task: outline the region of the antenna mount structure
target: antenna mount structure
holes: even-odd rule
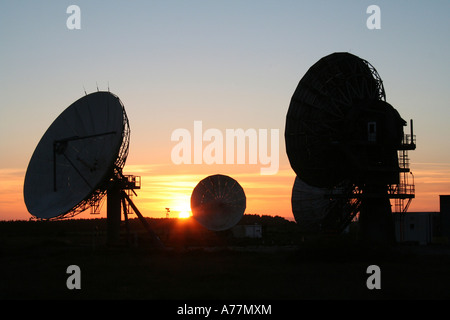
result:
[[[395,243],[395,234],[390,200],[395,200],[395,209],[405,213],[414,195],[414,181],[410,179],[408,151],[416,148],[411,119],[411,135],[403,135],[403,127],[407,124],[394,107],[387,103],[384,85],[376,69],[367,61],[349,53],[337,52],[321,58],[306,73],[300,81],[292,97],[286,118],[285,135],[286,150],[290,164],[297,176],[295,180],[292,195],[292,207],[295,219],[305,233],[340,233],[358,215],[363,242]]]
[[[127,116],[123,104],[117,96],[109,92],[98,91],[80,98],[62,112],[47,130],[39,142],[30,160],[25,177],[24,186],[24,199],[28,210],[36,219],[53,220],[70,218],[90,208],[93,213],[98,213],[101,201],[106,196],[107,202],[108,244],[117,244],[120,234],[120,225],[122,209],[128,229],[127,214],[134,211],[150,234],[154,245],[160,247],[161,243],[131,199],[132,194],[136,195],[135,190],[140,188],[140,177],[122,174],[129,148],[130,130]]]

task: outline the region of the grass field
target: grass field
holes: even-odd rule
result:
[[[263,221],[263,239],[236,239],[228,232],[214,233],[203,229],[190,220],[164,219],[149,221],[167,248],[161,251],[152,249],[147,243],[146,235],[137,221],[130,220],[130,245],[105,246],[105,219],[46,222],[0,222],[0,299],[153,299],[157,300],[228,299],[288,300],[313,299],[450,299],[450,249],[447,245],[414,246],[398,246],[388,249],[371,249],[360,247],[351,233],[334,238],[304,239],[296,233],[295,223],[270,219]],[[369,290],[366,285],[369,265],[379,265],[381,272],[381,290]],[[81,271],[81,290],[69,290],[65,283],[70,275],[66,271],[69,265],[78,265]]]

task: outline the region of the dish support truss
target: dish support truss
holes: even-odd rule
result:
[[[147,232],[150,236],[151,243],[153,247],[160,249],[164,247],[158,236],[154,232],[145,218],[131,199],[133,194],[137,196],[135,189],[140,189],[141,185],[140,176],[128,175],[123,175],[121,170],[117,171],[113,180],[107,192],[107,241],[108,245],[116,245],[120,243],[120,234],[121,216],[123,212],[128,241],[130,239],[130,235],[128,223],[128,215],[134,212],[137,216]]]
[[[410,204],[415,197],[415,191],[414,176],[410,169],[410,162],[408,154],[408,150],[415,150],[416,146],[416,137],[413,133],[413,121],[410,120],[411,134],[404,134],[401,146],[398,150],[399,170],[399,184],[392,184],[387,186],[387,198],[392,199],[394,211],[396,213],[406,213]],[[364,194],[361,188],[355,185],[345,188],[350,191],[343,195],[328,194],[327,196],[331,199],[343,199],[347,198],[348,200],[343,207],[342,214],[340,217],[334,217],[338,223],[336,224],[335,228],[326,230],[326,234],[337,234],[343,231],[351,221],[358,217],[361,207],[362,200],[372,196],[369,194]]]

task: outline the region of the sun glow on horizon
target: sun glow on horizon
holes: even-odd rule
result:
[[[192,191],[200,179],[207,176],[207,172],[200,170],[204,167],[196,167],[192,173],[175,172],[170,164],[157,166],[139,165],[130,165],[129,174],[140,174],[143,183],[137,197],[131,198],[143,215],[147,217],[158,218],[166,217],[183,219],[191,217],[190,199]],[[291,198],[292,186],[295,175],[289,168],[283,168],[274,176],[261,176],[258,172],[250,173],[245,171],[225,172],[232,177],[237,179],[244,189],[247,197],[247,214],[273,215],[278,215],[288,219],[293,219],[291,204]],[[415,181],[416,194],[409,208],[408,212],[424,212],[439,211],[439,195],[449,193],[450,187],[450,163],[427,163],[415,162],[411,166]],[[24,168],[0,168],[0,180],[4,183],[0,184],[0,220],[28,220],[32,217],[25,206],[23,198],[23,180],[25,173]],[[106,217],[106,202],[102,202],[100,215],[91,215],[89,209],[81,214],[76,218],[95,218]],[[167,216],[165,208],[171,209]],[[205,166],[210,172],[209,167]]]
[[[180,211],[178,215],[179,220],[180,219],[183,219],[190,218],[192,214],[191,213],[190,211]]]
[[[190,204],[190,198],[191,197],[187,196],[182,199],[177,200],[174,204],[170,209],[171,212],[178,213],[177,217],[181,219],[185,219],[191,217],[192,215]]]

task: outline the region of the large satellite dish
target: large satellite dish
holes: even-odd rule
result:
[[[230,177],[225,175],[218,174],[209,176],[199,182],[192,192],[191,199],[191,208],[194,218],[202,225],[208,229],[214,231],[223,231],[231,228],[240,221],[245,211],[246,205],[246,197],[243,189],[237,181]]]
[[[24,185],[24,198],[28,211],[37,218],[47,219],[73,216],[85,210],[91,205],[92,201],[96,201],[105,195],[108,187],[108,179],[113,175],[113,171],[122,169],[127,159],[129,139],[129,128],[127,116],[123,105],[118,97],[108,92],[95,92],[81,98],[72,104],[60,114],[47,130],[39,142],[32,156],[27,169]]]
[[[140,189],[140,177],[125,175],[122,172],[128,154],[130,129],[124,106],[117,96],[109,92],[98,91],[85,96],[76,101],[61,113],[47,130],[39,142],[31,158],[26,172],[24,184],[24,199],[27,209],[35,218],[49,220],[73,217],[91,207],[96,207],[106,194],[107,198],[108,241],[112,243],[118,241],[122,208],[126,219],[128,212],[132,208],[151,235],[153,240],[160,245],[159,240],[130,198],[131,192],[135,193],[134,189]]]
[[[383,226],[391,225],[389,198],[400,199],[412,199],[414,194],[402,178],[409,169],[404,163],[400,166],[398,152],[402,152],[401,159],[407,158],[405,151],[415,149],[414,136],[406,140],[402,130],[406,123],[397,112],[386,100],[385,91],[381,78],[375,69],[369,62],[349,53],[340,52],[331,54],[322,58],[309,69],[300,81],[292,97],[286,119],[285,134],[286,151],[292,168],[297,176],[294,184],[292,196],[292,205],[294,216],[298,224],[307,232],[340,232],[358,212],[362,221],[369,221],[363,225],[367,230],[384,229],[379,233],[391,238],[393,228]]]

